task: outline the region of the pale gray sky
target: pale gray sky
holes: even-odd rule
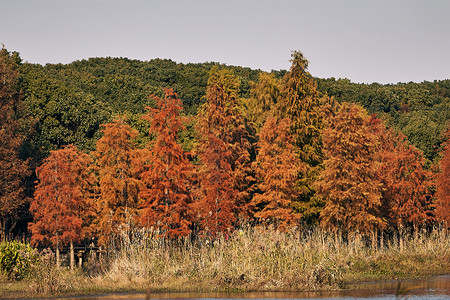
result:
[[[309,0],[138,0],[0,0],[0,41],[10,50],[19,52],[24,61],[35,63],[67,63],[84,58],[109,56],[145,60],[156,58],[169,58],[180,63],[212,61],[267,70],[288,69],[291,50],[301,50],[310,62],[310,71],[314,76],[323,77],[348,78],[355,82],[367,82],[394,83],[400,82],[450,79],[450,1],[446,0]]]

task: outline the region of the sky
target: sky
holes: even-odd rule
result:
[[[309,0],[120,0],[0,0],[0,41],[10,51],[18,51],[23,60],[32,63],[67,63],[92,57],[124,57],[146,61],[156,58],[165,58],[184,63],[198,63],[211,61],[267,71],[289,69],[291,51],[300,50],[309,61],[309,71],[314,76],[324,78],[347,78],[354,82],[379,83],[417,82],[450,79],[450,1],[446,0]]]

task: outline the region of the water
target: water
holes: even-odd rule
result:
[[[350,285],[347,290],[339,291],[313,292],[231,292],[227,293],[223,292],[211,293],[160,293],[138,294],[124,294],[108,295],[90,296],[74,298],[59,298],[66,300],[105,300],[109,299],[134,300],[157,299],[172,300],[212,300],[231,299],[236,300],[251,299],[255,300],[262,299],[266,300],[271,299],[323,299],[342,300],[361,299],[374,300],[397,299],[420,300],[450,300],[450,275],[421,280],[406,280],[399,282],[395,281],[387,282],[378,282]]]

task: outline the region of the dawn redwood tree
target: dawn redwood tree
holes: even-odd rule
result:
[[[260,72],[257,82],[251,82],[250,99],[247,99],[248,113],[247,111],[246,119],[259,130],[267,118],[276,107],[280,93],[281,89],[281,80],[276,78],[273,74],[264,72]]]
[[[74,265],[73,243],[79,241],[84,235],[84,231],[83,224],[85,211],[89,202],[87,198],[89,194],[84,189],[89,183],[85,180],[90,176],[85,174],[91,164],[91,160],[86,154],[79,152],[75,146],[70,145],[58,150],[52,151],[49,157],[45,159],[43,164],[35,170],[38,180],[35,191],[34,198],[31,203],[30,210],[33,216],[33,222],[28,226],[32,233],[31,244],[50,244],[55,247],[57,258],[57,265],[60,265],[59,253],[60,247],[64,245],[70,244],[70,265],[72,270]]]
[[[255,210],[254,216],[260,221],[266,221],[274,224],[279,229],[284,230],[295,223],[300,218],[300,214],[295,212],[292,207],[293,203],[298,197],[295,185],[297,179],[297,175],[305,165],[300,160],[295,152],[292,135],[289,134],[291,124],[290,119],[286,118],[280,120],[275,117],[269,117],[262,128],[259,136],[259,140],[257,144],[258,153],[253,164],[257,182],[257,191],[254,195],[251,203]]]
[[[239,81],[230,71],[213,68],[209,77],[206,96],[207,100],[199,111],[197,124],[198,140],[197,152],[200,162],[198,177],[200,182],[200,192],[199,199],[196,203],[198,213],[201,217],[201,224],[213,234],[224,231],[233,227],[238,215],[246,216],[247,210],[246,199],[248,195],[249,154],[248,149],[249,143],[242,116],[239,111],[237,101],[238,97]]]
[[[422,152],[410,144],[404,135],[386,127],[380,120],[372,116],[371,124],[380,141],[380,160],[379,177],[383,183],[382,200],[384,213],[385,217],[393,227],[403,226],[404,227],[411,226],[415,229],[426,222],[433,220],[432,195],[430,191],[432,184],[432,173],[428,170],[424,169],[425,160]]]
[[[19,213],[24,210],[24,206],[29,200],[24,191],[24,180],[30,173],[27,161],[21,159],[19,155],[20,147],[24,138],[21,129],[21,124],[22,120],[20,113],[23,104],[22,97],[19,90],[19,81],[18,64],[20,60],[17,53],[10,53],[4,47],[0,51],[0,240],[6,238],[7,234],[7,222],[10,221],[13,228],[19,219]]]
[[[158,106],[143,118],[151,123],[150,134],[156,134],[156,140],[151,143],[151,149],[148,163],[144,166],[144,170],[141,175],[142,186],[139,195],[142,200],[140,221],[144,226],[158,228],[167,236],[173,238],[181,236],[186,236],[191,232],[189,227],[192,217],[189,206],[192,201],[192,197],[190,191],[191,185],[190,181],[193,169],[184,151],[177,140],[180,131],[184,129],[180,113],[183,109],[181,101],[172,89],[166,89],[164,99],[154,96]]]
[[[317,204],[313,198],[315,193],[313,183],[315,181],[323,160],[322,141],[322,132],[324,128],[324,113],[322,110],[322,105],[323,99],[317,89],[314,79],[307,70],[308,66],[308,62],[301,52],[295,50],[292,54],[290,71],[286,73],[282,80],[282,88],[278,101],[278,111],[281,118],[287,117],[291,119],[291,134],[293,135],[296,152],[301,160],[305,163],[307,168],[302,170],[298,175],[297,187],[300,193],[300,197],[296,203],[296,209],[302,213],[304,219],[311,223],[317,216]]]
[[[138,135],[137,131],[132,129],[123,119],[117,118],[111,123],[103,124],[103,136],[97,142],[97,146],[94,156],[96,160],[97,169],[99,184],[99,194],[96,203],[97,217],[93,225],[93,229],[99,238],[99,243],[105,245],[123,230],[128,230],[130,224],[135,222],[138,214],[139,196],[138,198],[140,183],[139,178],[139,170],[138,166],[140,161],[139,154],[133,141]]]
[[[444,143],[444,148],[442,153],[442,157],[440,161],[440,171],[437,175],[436,180],[436,198],[437,196],[436,205],[436,216],[438,220],[447,224],[447,226],[450,226],[450,127],[445,134],[446,140]]]
[[[372,233],[377,230],[385,228],[385,222],[381,216],[381,190],[382,184],[378,178],[379,158],[377,157],[378,143],[377,137],[373,133],[370,126],[370,119],[365,110],[356,104],[343,103],[339,111],[324,132],[324,149],[326,157],[325,168],[316,184],[318,193],[327,202],[321,214],[321,222],[324,227],[334,230],[344,230],[350,233],[357,231],[365,234]]]

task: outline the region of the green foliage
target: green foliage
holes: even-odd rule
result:
[[[30,272],[32,266],[38,262],[38,257],[36,251],[30,245],[15,241],[8,241],[0,243],[0,269],[9,279],[20,280],[26,277]]]

